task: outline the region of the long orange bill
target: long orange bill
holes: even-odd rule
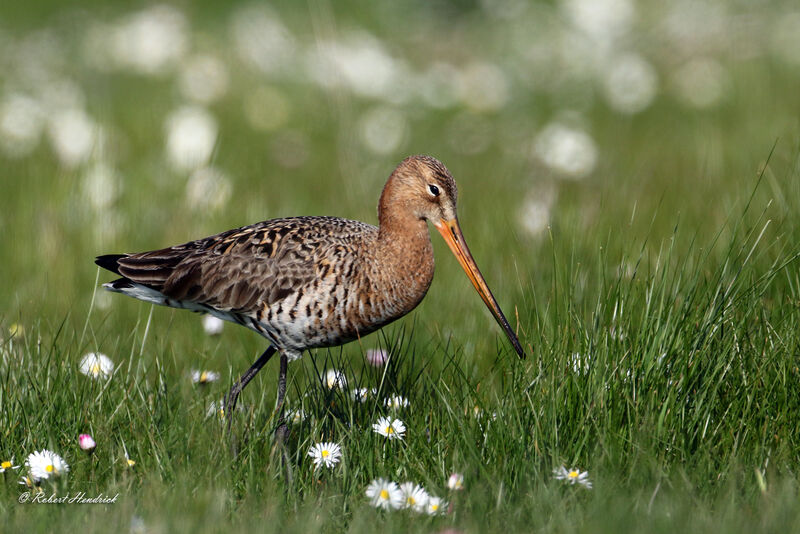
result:
[[[461,231],[457,218],[449,221],[441,219],[438,223],[434,224],[456,257],[475,288],[507,336],[520,358],[525,358],[526,356],[521,345],[485,281],[477,265],[472,256]]]

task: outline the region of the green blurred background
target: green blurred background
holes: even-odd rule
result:
[[[519,0],[247,3],[5,2],[0,9],[0,269],[0,316],[5,328],[41,322],[51,331],[64,322],[79,329],[86,319],[98,273],[92,260],[97,254],[159,248],[272,217],[324,213],[376,223],[375,204],[388,173],[407,155],[424,152],[442,159],[459,182],[459,212],[465,234],[491,287],[523,339],[538,328],[535,318],[550,307],[554,255],[570,265],[593,264],[630,276],[636,261],[654,262],[679,225],[678,251],[707,242],[744,208],[771,153],[771,159],[756,195],[757,212],[768,206],[772,237],[791,243],[796,233],[798,145],[800,141],[800,9],[795,2],[578,0],[536,3]],[[438,344],[455,335],[469,355],[502,344],[501,336],[441,240],[434,236],[438,266],[431,293],[411,320],[419,342]],[[148,312],[146,305],[98,293],[91,327],[101,332],[103,321],[130,326]],[[599,282],[588,275],[571,285],[577,307],[591,306]],[[156,322],[173,321],[194,334],[202,332],[195,316],[158,308]],[[238,332],[229,338],[255,351],[262,341]]]

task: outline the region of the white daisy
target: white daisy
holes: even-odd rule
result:
[[[342,388],[346,387],[347,381],[345,376],[343,372],[334,369],[330,369],[326,371],[324,379],[324,383],[328,389],[335,389]]]
[[[395,395],[385,400],[385,405],[390,408],[393,409],[405,408],[409,406],[409,402],[407,398],[400,395]]]
[[[79,369],[81,373],[95,379],[102,378],[108,378],[113,373],[114,367],[113,361],[107,356],[101,353],[87,353],[80,361]]]
[[[388,439],[402,439],[406,429],[405,425],[401,420],[382,417],[377,423],[373,424],[373,431],[384,436]]]
[[[326,442],[322,443],[317,443],[310,448],[308,455],[312,457],[313,462],[317,468],[323,466],[331,468],[335,466],[341,459],[341,450],[338,444],[331,442]]]
[[[553,474],[557,480],[563,480],[571,484],[579,484],[589,489],[592,489],[592,483],[588,477],[588,472],[582,472],[575,468],[568,470],[563,466],[554,469]]]
[[[8,470],[14,470],[19,469],[20,465],[14,465],[14,461],[13,457],[8,461],[4,461],[0,463],[0,473],[3,473]]]
[[[425,509],[428,515],[440,515],[445,513],[448,503],[440,498],[430,495]]]
[[[425,512],[428,501],[430,497],[423,487],[412,482],[405,482],[399,486],[405,500],[404,504],[404,508],[412,509],[417,512]]]
[[[191,376],[192,382],[196,384],[205,384],[217,381],[220,377],[220,374],[216,372],[203,370],[204,371],[196,370],[191,370]]]
[[[449,477],[447,483],[448,488],[452,490],[461,490],[465,487],[463,486],[464,480],[463,474],[457,473],[452,473]]]
[[[33,480],[37,481],[59,476],[69,471],[69,466],[60,456],[51,451],[45,449],[41,451],[37,451],[29,455],[25,463]]]
[[[385,509],[399,509],[405,506],[405,501],[403,493],[396,483],[387,480],[382,478],[378,478],[370,483],[366,491],[366,495],[370,500],[373,506]]]
[[[211,417],[215,415],[221,419],[225,419],[225,400],[224,398],[217,401],[212,401],[209,405],[206,414],[206,418]],[[243,412],[246,410],[245,406],[241,403],[237,403],[235,410],[237,412]]]
[[[364,403],[367,399],[371,391],[367,388],[354,388],[350,390],[353,401]]]
[[[290,424],[298,424],[302,422],[306,418],[306,414],[303,409],[297,408],[299,409],[291,409],[286,412],[285,417],[286,421]]]

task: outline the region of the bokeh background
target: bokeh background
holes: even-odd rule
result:
[[[5,2],[0,9],[0,266],[0,314],[5,328],[44,321],[52,331],[64,321],[79,328],[85,322],[98,274],[92,260],[98,254],[159,248],[272,217],[323,213],[376,222],[375,204],[386,177],[403,156],[430,153],[447,164],[459,183],[461,224],[486,277],[517,328],[530,331],[549,305],[554,254],[572,264],[596,262],[630,275],[636,262],[653,262],[678,225],[685,230],[675,245],[681,251],[726,230],[725,221],[741,212],[754,190],[759,210],[771,201],[769,217],[792,221],[796,205],[800,101],[800,8],[792,1],[717,1],[635,2],[631,0],[312,2]],[[411,321],[420,341],[438,343],[461,336],[467,355],[495,346],[499,334],[445,247],[435,235],[438,268],[431,294]],[[134,324],[147,307],[104,293],[96,294],[94,323]],[[157,309],[155,319],[189,323],[200,334],[197,317]],[[575,303],[592,302],[592,280],[575,280]],[[486,331],[485,342],[465,338],[474,331]],[[779,225],[774,235],[797,233]],[[259,339],[243,341],[255,351]]]
[[[279,532],[404,532],[424,530],[583,532],[798,532],[800,325],[800,4],[795,0],[575,0],[176,2],[8,0],[0,3],[0,458],[21,463],[33,451],[49,448],[64,456],[72,468],[57,490],[122,493],[115,507],[17,506],[19,470],[1,475],[0,513],[16,531],[202,532],[263,530]],[[460,222],[477,262],[530,356],[521,364],[439,236],[433,235],[438,270],[428,296],[410,316],[342,350],[318,351],[289,367],[289,407],[309,414],[289,435],[295,485],[286,487],[273,442],[276,362],[271,362],[243,395],[236,428],[245,439],[239,456],[230,454],[228,436],[213,416],[230,384],[264,348],[264,339],[231,325],[209,337],[198,315],[149,305],[95,289],[114,276],[93,265],[97,254],[157,249],[273,217],[319,214],[376,222],[376,202],[389,173],[408,154],[436,155],[458,181]],[[365,500],[364,489],[377,476],[417,481],[454,504],[452,514],[432,519],[401,513],[377,514]],[[390,394],[409,396],[407,440],[391,449],[369,430]],[[362,404],[323,386],[318,375],[335,366],[346,374],[349,387],[382,387],[381,397]],[[315,441],[340,442],[345,459],[337,470],[313,472],[306,452]],[[117,367],[109,380],[92,380],[78,371],[87,352],[105,352]],[[560,465],[588,470],[596,489],[566,487],[551,474]],[[365,365],[362,352],[382,344],[394,348],[387,372]],[[91,431],[99,445],[92,457],[77,449],[77,434]],[[445,482],[452,471],[464,471],[466,490],[448,493]],[[191,369],[219,372],[218,383],[191,384]]]

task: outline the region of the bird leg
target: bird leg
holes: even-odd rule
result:
[[[288,429],[285,417],[284,401],[286,390],[286,379],[288,363],[288,359],[286,355],[281,352],[276,410],[278,416],[279,425],[276,431],[276,446],[281,450],[281,457],[285,470],[285,481],[288,489],[292,483],[292,472],[291,467],[286,449],[286,441],[288,437]]]
[[[230,435],[232,425],[233,415],[239,395],[245,387],[263,367],[277,350],[274,345],[270,345],[255,362],[241,377],[238,381],[234,383],[225,399],[224,414],[227,419],[227,430]]]
[[[288,429],[284,414],[284,401],[286,389],[286,378],[288,363],[288,358],[281,352],[279,375],[276,409],[279,419],[279,425],[276,431],[276,437],[282,442],[288,435]]]

